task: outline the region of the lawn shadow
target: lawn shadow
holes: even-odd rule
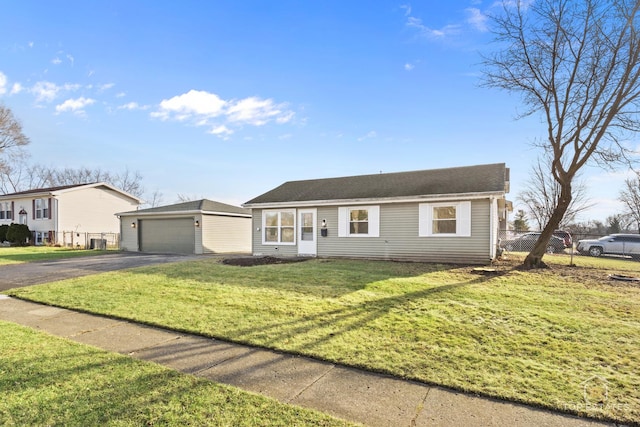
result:
[[[166,266],[156,266],[131,270],[135,273],[146,274],[161,274],[170,279],[194,281],[210,286],[229,285],[244,288],[264,288],[314,296],[320,298],[335,298],[364,289],[372,283],[395,278],[408,278],[430,273],[459,269],[464,266],[443,264],[412,262],[359,260],[351,259],[310,259],[305,262],[285,263],[275,262],[259,263],[250,267],[240,267],[233,265],[226,265],[224,259],[212,260],[205,259]]]
[[[317,348],[326,342],[357,329],[364,327],[375,320],[384,316],[400,306],[439,294],[490,281],[491,277],[479,276],[468,281],[453,283],[428,288],[417,291],[370,300],[363,301],[358,303],[304,317],[281,322],[274,322],[266,326],[261,326],[258,334],[265,337],[260,340],[263,346],[269,348],[282,348],[282,342],[296,342],[302,337],[301,343],[297,345],[287,344],[286,351],[307,355],[313,355],[308,348]],[[255,340],[256,328],[246,328],[244,329],[228,329],[229,335],[236,337],[234,341],[250,344]]]

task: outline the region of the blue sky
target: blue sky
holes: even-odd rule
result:
[[[543,136],[545,126],[536,118],[514,120],[521,107],[519,99],[502,92],[479,87],[481,53],[493,49],[485,15],[493,6],[493,0],[396,2],[390,1],[179,1],[46,1],[7,1],[0,16],[0,101],[13,110],[32,142],[28,148],[32,162],[54,166],[100,168],[114,172],[139,171],[148,194],[159,190],[166,204],[175,202],[179,193],[238,205],[286,181],[503,162],[512,170],[511,200],[515,200],[539,152],[530,145]],[[598,204],[580,219],[602,219],[621,210],[616,198],[627,173],[589,169],[584,175],[592,202]]]

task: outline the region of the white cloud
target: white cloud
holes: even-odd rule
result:
[[[128,103],[117,107],[117,109],[134,110],[146,110],[150,107],[147,105],[140,105],[136,102],[130,102]]]
[[[98,90],[102,92],[103,91],[105,91],[115,86],[115,84],[113,83],[105,83],[107,84],[103,84],[98,87]]]
[[[53,83],[45,81],[41,81],[36,83],[30,90],[36,97],[36,102],[43,102],[41,101],[50,102],[54,100],[60,90],[60,87]]]
[[[469,8],[465,9],[468,17],[467,22],[473,26],[477,31],[484,32],[488,31],[487,24],[487,16],[482,13],[478,8]]]
[[[404,68],[406,71],[410,71],[414,69],[416,67],[412,64],[410,63],[406,63],[404,64]]]
[[[117,99],[118,98],[121,98],[126,96],[126,92],[120,92],[115,95]]]
[[[208,133],[221,137],[226,140],[228,136],[234,133],[235,132],[224,125],[220,125],[211,129]]]
[[[401,5],[400,8],[405,10],[405,16],[409,16],[411,14],[411,10],[412,10],[410,5],[408,4],[404,5]]]
[[[293,116],[292,112],[281,111],[285,104],[276,105],[271,99],[262,99],[255,97],[249,97],[236,102],[227,109],[226,114],[230,122],[235,122],[244,123],[256,126],[261,126],[274,119],[279,123],[287,123]]]
[[[366,139],[370,139],[378,137],[377,136],[377,132],[373,131],[369,131],[366,135],[361,137],[356,140],[361,141],[362,141]]]
[[[5,74],[1,72],[0,73],[0,95],[6,93],[6,87],[8,80]]]
[[[10,94],[16,94],[20,93],[24,89],[21,83],[17,82],[13,84],[11,89]]]
[[[60,104],[56,106],[56,111],[58,114],[62,112],[72,112],[76,114],[83,115],[84,113],[84,108],[95,103],[95,99],[81,97],[76,99],[69,99]]]
[[[414,28],[423,36],[433,39],[438,39],[457,34],[459,34],[461,29],[460,25],[454,24],[450,24],[443,27],[439,29],[434,29],[427,26],[423,24],[421,19],[413,17],[408,17],[406,26]]]
[[[59,58],[57,57],[53,59],[52,58],[51,63],[55,65],[58,65],[63,61]]]
[[[263,99],[256,97],[250,97],[238,100],[224,100],[216,94],[204,91],[190,90],[189,92],[161,101],[158,110],[151,113],[151,117],[167,120],[171,119],[190,123],[196,126],[211,126],[209,133],[225,138],[234,133],[233,127],[246,125],[261,126],[271,122],[282,124],[291,121],[295,113],[287,108],[286,103],[276,103],[271,99]]]
[[[193,116],[215,117],[221,115],[226,102],[220,98],[215,94],[202,91],[190,90],[188,93],[164,100],[160,104],[160,110],[154,114],[154,117],[159,117],[166,120],[172,117],[182,121]]]

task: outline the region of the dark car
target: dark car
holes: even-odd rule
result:
[[[500,246],[505,250],[511,252],[527,252],[531,250],[542,233],[537,232],[532,232],[521,235],[514,239],[502,241]],[[554,253],[563,252],[566,247],[564,240],[554,235],[551,237],[546,249],[546,253]]]
[[[572,238],[569,232],[561,230],[557,230],[553,232],[553,235],[563,240],[564,242],[565,247],[571,247],[573,243]]]

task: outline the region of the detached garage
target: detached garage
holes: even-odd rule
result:
[[[155,253],[204,254],[209,253],[251,253],[251,210],[205,199],[165,206],[119,213],[121,235],[120,246],[122,250]]]

